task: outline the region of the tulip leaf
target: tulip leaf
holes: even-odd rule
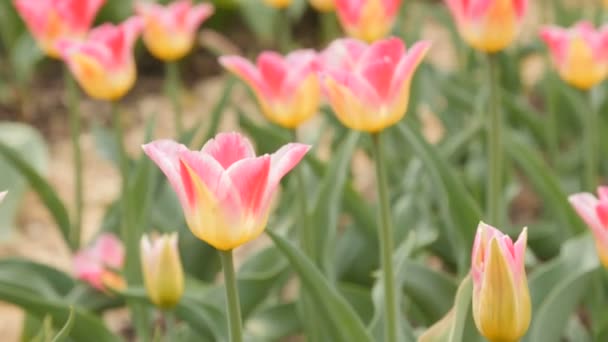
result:
[[[70,307],[69,316],[67,320],[61,329],[54,337],[51,341],[52,342],[60,342],[67,341],[69,337],[69,333],[70,333],[73,327],[75,318],[73,317],[75,316],[73,307]]]
[[[354,310],[348,303],[320,272],[309,259],[308,259],[295,247],[292,244],[268,229],[267,233],[272,239],[279,250],[283,253],[299,276],[301,283],[308,291],[315,304],[336,329],[334,329],[339,336],[334,336],[333,341],[366,342],[374,341],[366,329]]]
[[[450,168],[445,160],[440,156],[435,148],[427,143],[421,135],[415,130],[401,123],[398,127],[403,138],[416,152],[416,156],[423,161],[434,184],[440,187],[442,199],[439,201],[441,205],[447,204],[449,211],[454,222],[453,227],[446,227],[444,233],[455,241],[453,246],[454,252],[459,254],[457,257],[459,268],[463,271],[469,267],[469,254],[475,234],[475,230],[482,215],[481,211],[474,199]]]
[[[544,202],[555,218],[561,221],[562,225],[555,225],[556,228],[561,229],[559,233],[555,232],[555,235],[565,238],[574,233],[579,233],[586,230],[582,222],[570,204],[567,199],[567,195],[562,189],[557,178],[546,163],[542,159],[534,149],[525,141],[519,137],[512,134],[508,136],[508,142],[504,145],[508,154],[519,166],[524,172],[531,182],[534,187],[543,198]]]
[[[301,323],[297,313],[295,303],[282,303],[265,308],[256,313],[245,323],[245,330],[249,340],[262,342],[267,341],[278,341],[301,330]]]
[[[59,228],[63,238],[71,249],[74,250],[79,247],[70,242],[69,236],[70,232],[70,219],[66,208],[50,184],[32,167],[20,156],[18,152],[4,143],[0,141],[0,156],[6,160],[25,177],[36,192],[44,204],[49,210],[55,222]]]

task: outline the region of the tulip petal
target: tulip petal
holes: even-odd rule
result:
[[[389,97],[398,96],[398,93],[403,91],[404,85],[406,85],[412,77],[414,72],[421,62],[431,46],[431,42],[427,41],[420,41],[415,44],[409,49],[404,57],[400,59],[399,63],[394,71],[394,75],[390,84],[390,90]]]
[[[269,91],[271,96],[281,96],[281,89],[284,81],[287,76],[288,72],[287,68],[282,56],[278,53],[266,51],[259,55],[257,59],[257,65],[262,78],[265,82],[266,86]]]
[[[219,58],[219,62],[223,67],[236,75],[249,85],[256,93],[266,96],[268,92],[265,82],[256,67],[245,58],[238,56],[223,56]]]
[[[190,206],[188,198],[185,191],[180,170],[179,156],[183,151],[188,151],[188,147],[170,140],[158,140],[141,146],[144,151],[157,165],[166,176],[177,195],[182,207],[186,208]]]
[[[97,239],[95,244],[93,248],[93,252],[98,258],[100,262],[106,266],[116,269],[122,268],[124,263],[125,251],[124,247],[121,241],[113,234],[105,233],[100,235]]]
[[[405,52],[405,46],[402,40],[393,36],[392,38],[385,39],[374,43],[369,46],[361,56],[359,60],[359,65],[364,68],[365,66],[382,60],[386,60],[394,65],[401,59]]]
[[[596,197],[589,193],[580,193],[569,196],[569,201],[577,212],[581,217],[593,231],[596,238],[605,236],[605,228],[600,221],[598,217],[596,212],[596,208],[599,202]]]
[[[234,132],[232,133],[219,133],[214,139],[210,139],[202,148],[201,152],[209,155],[215,159],[224,169],[228,169],[232,164],[242,159],[255,157],[255,152],[249,140],[240,134]]]
[[[267,155],[262,157],[245,159],[239,161],[230,166],[227,172],[231,179],[235,189],[239,192],[241,203],[247,212],[254,216],[258,216],[261,210],[265,209],[263,205],[266,189],[268,184],[268,180],[271,162],[271,157]]]
[[[298,143],[289,143],[271,155],[271,162],[267,190],[267,198],[273,194],[282,178],[300,162],[306,153],[310,150],[312,146]]]
[[[187,16],[185,24],[186,28],[191,32],[196,32],[197,28],[208,18],[214,13],[214,6],[208,3],[205,3],[192,7]]]

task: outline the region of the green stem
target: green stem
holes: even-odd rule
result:
[[[320,17],[321,25],[322,41],[327,42],[331,42],[333,39],[341,34],[341,29],[339,25],[338,20],[336,16],[335,11],[331,11],[326,13],[319,13]]]
[[[498,56],[494,54],[488,54],[488,69],[490,88],[489,112],[487,124],[488,154],[488,167],[489,173],[487,193],[488,213],[488,219],[489,223],[495,226],[501,226],[503,201],[502,200],[502,172],[503,162],[502,135],[502,113],[500,109],[500,89],[498,71],[499,67],[498,60]]]
[[[78,107],[79,104],[78,87],[69,70],[66,66],[64,73],[64,79],[67,96],[67,101],[69,114],[70,132],[73,158],[74,172],[74,202],[75,208],[69,237],[72,248],[76,249],[80,248],[82,213],[83,211],[83,179],[82,156],[80,142],[80,135],[81,125]]]
[[[236,277],[233,262],[232,250],[227,251],[219,251],[223,270],[225,285],[227,310],[229,322],[229,334],[231,342],[242,342],[242,330],[241,315]]]
[[[584,139],[585,173],[585,179],[584,186],[587,191],[592,191],[596,188],[598,180],[598,172],[599,142],[598,144],[599,121],[598,114],[591,100],[591,92],[583,92],[584,95],[589,98],[589,111],[583,115],[584,124],[584,130],[583,135]]]
[[[174,114],[174,125],[176,130],[177,138],[180,139],[184,131],[184,128],[182,116],[182,112],[183,112],[180,99],[181,87],[181,80],[179,70],[179,66],[177,62],[165,62],[166,70],[166,91],[167,95],[171,100],[173,108]]]
[[[280,10],[276,17],[276,27],[275,31],[278,36],[278,47],[281,53],[285,53],[289,52],[292,40],[291,29],[291,24],[289,14],[287,8],[285,8]]]
[[[119,202],[120,206],[121,216],[120,227],[121,237],[126,247],[126,258],[125,273],[128,286],[136,285],[140,283],[139,257],[137,241],[138,237],[137,230],[130,218],[128,182],[129,174],[129,162],[124,143],[124,134],[118,102],[112,102],[112,116],[119,167],[122,182]],[[138,338],[142,341],[150,341],[146,308],[142,304],[135,301],[128,301]]]
[[[175,313],[174,312],[169,310],[164,310],[166,311],[162,311],[163,319],[164,317],[165,327],[165,341],[168,342],[176,341],[176,337],[177,337],[175,333],[176,321]]]
[[[553,165],[557,165],[557,162],[560,157],[559,154],[559,134],[558,115],[557,111],[555,107],[555,91],[554,82],[557,82],[551,74],[548,79],[548,83],[545,87],[545,100],[546,104],[545,107],[548,118],[548,128],[549,150],[551,158]]]
[[[393,233],[388,192],[387,173],[383,152],[381,133],[372,134],[376,164],[376,171],[378,194],[380,203],[379,232],[379,236],[384,294],[385,303],[384,307],[385,313],[385,336],[384,341],[389,342],[394,342],[398,341],[397,319],[397,303],[398,299],[396,290],[396,286],[392,260],[393,246]]]

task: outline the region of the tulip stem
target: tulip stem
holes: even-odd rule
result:
[[[379,230],[379,236],[384,294],[385,303],[384,307],[385,313],[385,336],[384,341],[390,342],[394,342],[398,341],[397,319],[397,305],[398,301],[392,260],[393,246],[393,233],[388,192],[387,173],[383,152],[382,138],[379,132],[372,135],[376,162],[376,171],[378,194],[380,203]]]
[[[500,109],[500,92],[499,77],[498,73],[499,65],[498,55],[494,54],[488,54],[488,70],[490,87],[489,112],[487,124],[488,154],[488,169],[489,173],[487,193],[488,213],[488,221],[496,226],[500,226],[502,217],[501,213],[503,204],[502,198],[502,184],[503,150],[501,145],[502,141],[502,113]]]
[[[167,96],[171,99],[174,115],[174,124],[178,140],[180,139],[184,131],[183,119],[182,118],[182,108],[180,98],[181,83],[181,79],[179,70],[179,66],[177,62],[165,62],[166,70],[166,82],[165,89]]]
[[[75,251],[80,247],[82,214],[83,210],[83,174],[82,155],[80,143],[80,135],[81,125],[79,111],[79,97],[77,85],[66,66],[64,77],[65,87],[67,94],[67,102],[69,114],[70,132],[73,156],[74,176],[74,210],[73,219],[69,236],[69,244]]]
[[[170,342],[175,341],[176,339],[175,333],[176,321],[175,313],[171,310],[163,310],[162,313],[164,319],[165,327],[165,341]]]
[[[242,331],[241,314],[239,301],[239,297],[233,261],[233,254],[231,249],[227,251],[219,251],[223,270],[225,285],[226,302],[229,322],[229,334],[231,342],[242,342]]]
[[[548,77],[548,82],[545,87],[545,109],[548,116],[548,130],[549,148],[550,152],[551,160],[554,166],[556,166],[559,157],[559,124],[557,111],[555,107],[555,91],[554,82],[557,82],[551,73]]]
[[[583,121],[584,130],[583,135],[584,139],[585,171],[585,179],[584,186],[587,191],[592,191],[597,187],[598,175],[599,138],[598,135],[599,125],[598,114],[591,100],[591,92],[589,91],[583,93],[588,99],[589,104],[587,113],[583,113]]]

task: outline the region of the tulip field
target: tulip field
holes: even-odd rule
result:
[[[313,342],[608,342],[608,84],[608,1],[594,0],[80,0],[0,0],[0,341],[52,342],[187,341],[232,342],[308,341]]]

